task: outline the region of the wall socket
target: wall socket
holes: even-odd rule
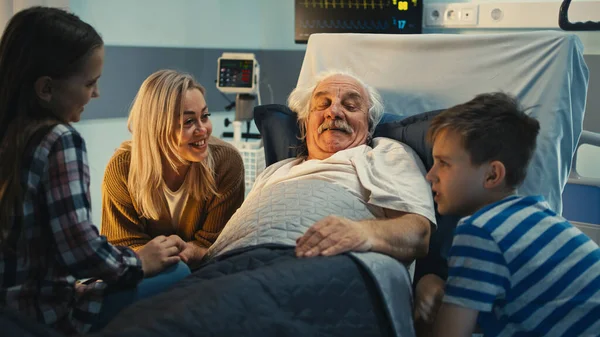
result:
[[[423,27],[436,28],[484,28],[503,29],[507,28],[526,29],[532,28],[537,29],[543,29],[547,28],[558,29],[558,14],[561,5],[560,1],[523,2],[524,0],[516,2],[492,2],[495,0],[473,0],[480,2],[462,3],[430,3],[424,5],[423,16]],[[582,1],[573,1],[569,9],[569,21],[574,22],[598,21],[600,17],[600,0],[586,0]]]
[[[479,5],[467,3],[456,3],[452,4],[436,3],[434,4],[426,4],[424,7],[424,22],[426,27],[460,27],[477,26],[478,22],[478,17]]]

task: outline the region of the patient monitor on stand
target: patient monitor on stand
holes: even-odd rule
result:
[[[231,94],[236,93],[235,108],[235,121],[232,122],[234,128],[232,144],[237,148],[241,155],[244,164],[245,180],[245,188],[246,194],[250,191],[256,178],[265,169],[264,150],[262,147],[262,142],[242,142],[242,135],[246,138],[255,138],[250,132],[250,123],[253,118],[253,111],[255,104],[255,99],[258,98],[258,105],[261,104],[259,85],[259,65],[253,53],[223,53],[218,60],[218,65],[216,85],[221,92]],[[245,121],[247,126],[245,135],[242,134],[242,126]],[[258,134],[256,138],[261,138]]]
[[[250,121],[253,119],[253,109],[255,105],[255,100],[258,96],[258,105],[260,105],[259,80],[259,65],[253,53],[223,53],[218,59],[218,64],[216,86],[221,92],[231,94],[236,93],[235,108],[235,121],[232,123],[234,128],[233,139],[233,144],[240,144],[242,137],[242,127],[244,121],[248,126],[247,135],[248,137]]]

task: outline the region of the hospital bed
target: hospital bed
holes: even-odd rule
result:
[[[502,90],[517,96],[530,114],[540,121],[541,129],[537,147],[526,179],[519,192],[527,194],[542,194],[557,213],[562,211],[562,190],[568,178],[573,155],[581,135],[588,81],[588,70],[584,63],[582,45],[576,36],[559,32],[530,32],[498,35],[430,35],[410,36],[347,34],[317,34],[310,37],[298,82],[299,86],[308,82],[320,71],[333,68],[352,71],[382,93],[388,116],[396,116],[396,121],[378,126],[377,134],[401,138],[415,147],[423,146],[423,134],[428,120],[436,111],[469,100],[479,93]],[[378,335],[413,336],[411,282],[408,269],[399,262],[373,253],[344,255],[327,264],[320,259],[303,266],[300,273],[288,262],[277,265],[276,272],[269,268],[263,273],[257,273],[264,263],[270,264],[269,249],[293,250],[294,241],[286,236],[286,229],[270,225],[283,220],[267,209],[249,214],[259,222],[270,219],[267,237],[243,237],[244,228],[233,228],[228,224],[212,249],[223,251],[222,242],[232,235],[238,235],[220,255],[173,290],[137,304],[128,309],[99,336],[153,336],[169,331],[196,331],[197,335],[231,335],[242,333],[247,336],[266,334],[294,335],[326,333],[349,335]],[[258,127],[264,138],[266,152],[274,145],[285,145],[295,140],[294,114],[280,105],[255,109]],[[439,248],[430,255],[443,257],[453,223],[439,217],[440,230],[432,238]],[[417,263],[417,273],[436,272],[440,261],[423,260]],[[260,198],[250,192],[247,201],[261,208]],[[137,317],[143,317],[153,323],[130,325]],[[421,150],[420,156],[429,166],[427,150]],[[375,294],[377,298],[359,298],[359,294]],[[274,157],[266,153],[270,161],[282,159],[279,154]],[[360,330],[368,325],[375,327],[370,330]],[[365,308],[376,315],[366,315]],[[311,216],[297,213],[298,218]],[[281,210],[289,205],[276,205]],[[427,266],[419,272],[419,264]]]
[[[308,47],[299,82],[304,83],[320,71],[332,67],[348,67],[382,92],[387,112],[408,116],[437,109],[442,109],[468,100],[478,93],[501,90],[514,94],[528,110],[531,115],[540,121],[541,127],[537,149],[532,159],[526,180],[519,190],[521,194],[542,194],[557,213],[562,213],[562,192],[567,181],[582,129],[588,82],[588,70],[584,62],[582,46],[577,37],[560,32],[547,31],[496,35],[455,36],[437,35],[406,37],[401,39],[385,36],[375,39],[363,35],[347,36],[317,36]],[[438,217],[442,225],[432,237],[432,247],[429,258],[417,262],[415,281],[425,273],[445,274],[445,258],[451,242],[451,222]],[[585,142],[593,142],[592,134],[586,132]],[[598,203],[590,206],[587,212],[598,209]]]
[[[569,220],[591,238],[595,241],[600,244],[600,179],[596,177],[591,177],[587,176],[578,169],[578,159],[583,154],[594,155],[593,149],[600,147],[600,134],[587,131],[583,131],[576,151],[573,158],[573,165],[570,176],[563,192],[563,216]]]
[[[557,213],[562,211],[562,190],[568,178],[573,156],[581,134],[588,82],[588,71],[583,59],[582,44],[576,36],[559,32],[529,32],[497,35],[401,35],[316,34],[310,37],[298,84],[303,85],[324,69],[350,70],[381,92],[385,103],[387,123],[378,126],[377,133],[410,142],[427,166],[430,155],[423,138],[428,121],[437,111],[468,100],[483,92],[502,90],[517,96],[530,114],[540,120],[541,128],[537,149],[520,193],[542,194]],[[348,254],[331,258],[308,259],[300,268],[289,263],[294,242],[283,235],[266,238],[270,245],[260,240],[252,241],[256,246],[237,247],[207,262],[205,266],[171,290],[135,304],[123,311],[99,336],[255,336],[272,335],[413,336],[411,279],[407,266],[376,253]],[[266,157],[273,161],[292,155],[284,145],[295,140],[294,114],[281,105],[257,108],[257,123],[265,142]],[[438,272],[448,244],[448,235],[457,219],[438,217],[438,230],[433,234],[430,258],[418,261],[415,277],[430,272]]]
[[[583,131],[576,151],[573,158],[573,167],[567,184],[563,192],[563,202],[564,210],[563,215],[600,245],[600,179],[597,175],[593,178],[580,174],[577,168],[578,164],[578,151],[582,145],[588,145],[592,147],[600,147],[600,134],[587,131]],[[571,0],[563,0],[559,12],[559,24],[560,28],[566,31],[600,31],[600,21],[574,22],[570,22],[569,17],[569,11]],[[592,151],[587,154],[593,155]]]

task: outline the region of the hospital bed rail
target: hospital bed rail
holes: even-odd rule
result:
[[[575,22],[573,23],[569,21],[568,14],[568,10],[570,6],[571,0],[564,0],[561,5],[559,12],[559,16],[558,21],[560,28],[566,31],[593,31],[600,30],[600,22],[586,21],[588,22]]]
[[[591,177],[582,176],[577,169],[577,160],[580,146],[587,144],[596,147],[600,147],[600,133],[584,131],[582,133],[573,158],[571,172],[567,183],[563,192],[563,216],[574,224],[596,242],[600,242],[600,179]]]

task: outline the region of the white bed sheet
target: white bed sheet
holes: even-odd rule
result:
[[[305,83],[321,71],[331,69],[350,70],[381,92],[387,112],[408,116],[431,110],[445,108],[469,100],[479,93],[502,90],[517,96],[525,107],[534,107],[528,112],[540,121],[541,130],[536,151],[532,160],[526,180],[519,190],[520,194],[541,194],[546,198],[552,208],[560,214],[562,210],[561,194],[569,174],[573,155],[582,130],[589,75],[583,57],[583,45],[577,36],[556,31],[474,35],[431,34],[419,35],[339,34],[313,34],[309,40],[305,57],[297,85]]]

